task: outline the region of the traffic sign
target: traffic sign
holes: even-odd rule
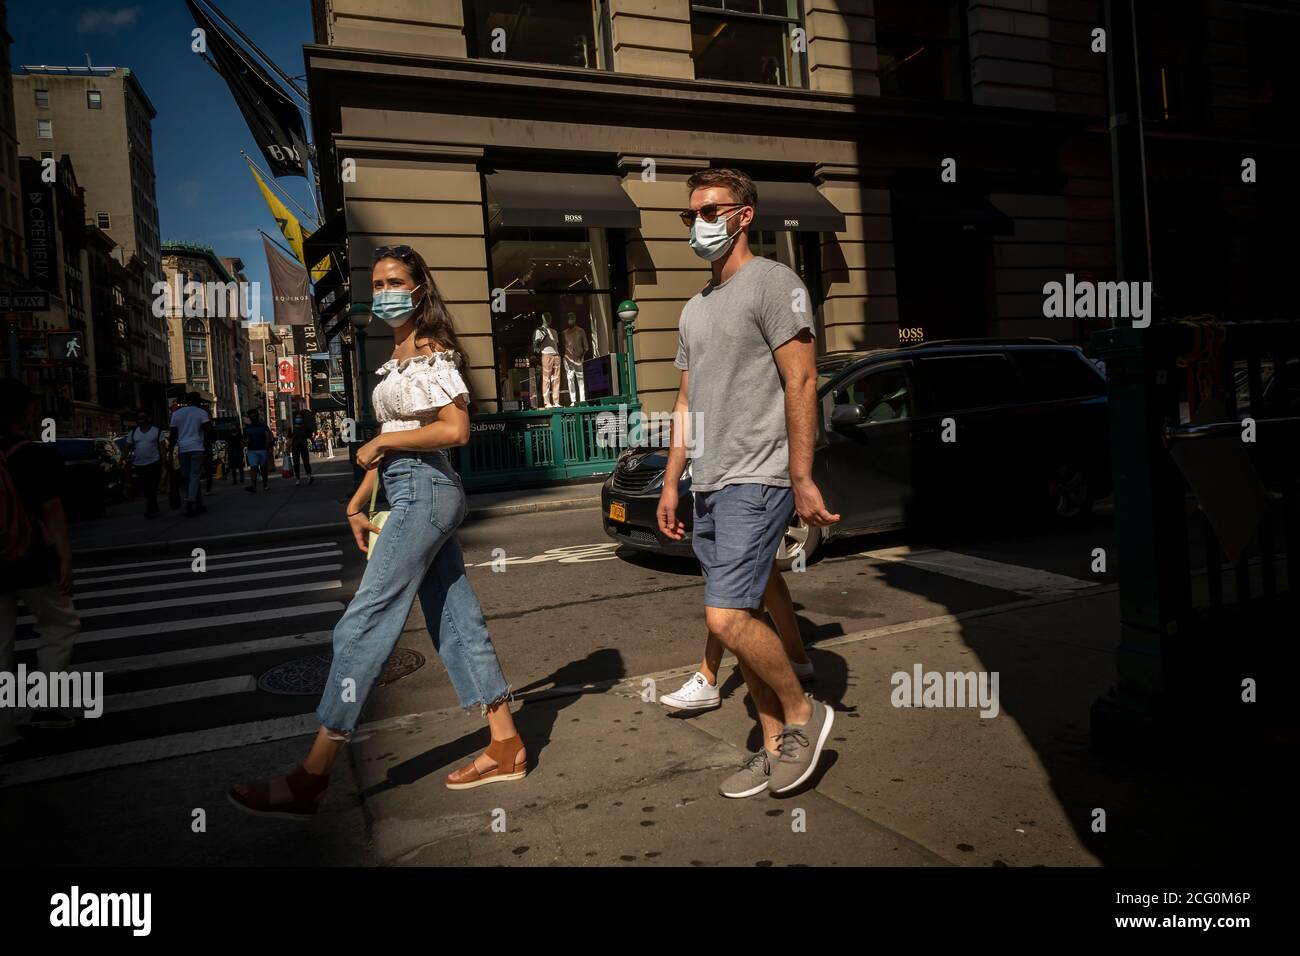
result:
[[[38,290],[0,289],[0,311],[50,311],[50,295],[48,291]]]

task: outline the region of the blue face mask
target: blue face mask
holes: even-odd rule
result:
[[[412,298],[413,290],[384,290],[373,294],[372,299],[372,314],[395,328],[402,326],[408,321],[410,315],[414,310],[414,304]]]

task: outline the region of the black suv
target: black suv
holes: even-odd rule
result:
[[[818,361],[820,424],[813,474],[831,512],[842,515],[836,526],[809,529],[796,516],[782,543],[777,562],[787,568],[801,553],[807,560],[830,537],[982,515],[1038,513],[1061,521],[1087,516],[1095,499],[1110,494],[1110,479],[1105,378],[1080,350],[1045,338],[952,340],[867,352],[831,353]],[[602,490],[603,524],[610,538],[632,547],[669,554],[690,553],[690,536],[675,542],[659,533],[655,513],[666,464],[665,447],[624,450]],[[680,486],[679,518],[689,528],[692,524],[689,466]]]

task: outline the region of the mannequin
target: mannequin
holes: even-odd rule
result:
[[[590,346],[587,334],[577,323],[577,316],[571,312],[567,314],[567,325],[563,332],[564,344],[564,365],[571,404],[585,403],[584,361]]]
[[[559,376],[561,361],[558,348],[559,342],[557,332],[551,325],[551,316],[549,312],[542,312],[542,325],[536,329],[533,339],[533,351],[541,354],[542,380],[541,390],[544,401],[544,408],[559,407]]]

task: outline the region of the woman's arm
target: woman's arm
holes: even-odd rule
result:
[[[469,414],[463,398],[458,398],[455,402],[438,408],[438,419],[420,428],[382,433],[377,439],[385,450],[425,452],[466,445],[470,436]]]

